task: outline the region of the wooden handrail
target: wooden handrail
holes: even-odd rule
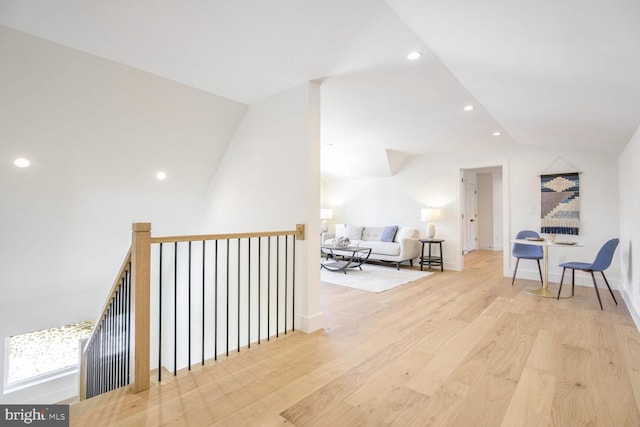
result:
[[[282,236],[295,234],[297,240],[304,240],[305,236],[305,228],[304,224],[297,224],[295,230],[263,232],[249,232],[241,233],[219,234],[191,235],[179,236],[151,237],[151,243],[168,243],[193,241],[212,240],[228,240],[259,237],[263,237]]]
[[[95,331],[98,327],[100,323],[106,315],[109,307],[114,296],[118,290],[121,284],[122,279],[129,268],[129,264],[131,261],[131,247],[125,257],[121,267],[103,306],[100,317],[98,318],[90,336],[93,337]],[[86,349],[91,342],[91,338],[87,340],[87,341],[84,347]]]
[[[93,340],[96,335],[96,332],[105,318],[115,296],[122,284],[123,279],[130,267],[131,259],[131,248],[129,248],[108,295],[98,318],[95,323],[91,333],[87,339],[83,340],[84,344],[81,351],[79,371],[79,400],[86,400],[87,370],[87,351]]]

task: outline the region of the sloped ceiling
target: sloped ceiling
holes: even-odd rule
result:
[[[364,0],[282,1],[242,0],[136,1],[60,0],[45,2],[30,0],[1,0],[0,24],[70,47],[147,71],[218,95],[249,104],[309,80],[322,80],[322,120],[323,170],[325,174],[390,175],[406,156],[499,144],[523,144],[620,152],[640,124],[640,3],[633,0],[540,1],[534,2],[451,0]],[[414,49],[424,53],[421,59],[410,63],[405,56]],[[467,103],[476,106],[472,113],[461,110]]]
[[[541,0],[533,2],[502,0],[483,1],[463,0],[386,0],[403,20],[434,52],[460,81],[504,127],[515,140],[526,145],[563,146],[620,152],[640,124],[640,5],[637,0],[592,0],[570,1]]]

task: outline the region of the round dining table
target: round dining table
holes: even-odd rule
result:
[[[557,240],[551,241],[547,239],[539,238],[541,239],[526,238],[528,239],[512,239],[511,242],[514,243],[538,246],[542,247],[543,251],[543,282],[542,287],[539,288],[527,289],[526,292],[533,295],[544,297],[553,298],[557,298],[557,291],[551,291],[548,287],[548,253],[550,247],[584,247],[582,245],[572,241]],[[566,298],[569,296],[559,296],[562,298]]]

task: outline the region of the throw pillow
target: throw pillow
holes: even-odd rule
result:
[[[409,238],[416,238],[418,237],[418,233],[417,229],[411,227],[405,226],[399,226],[399,227],[394,240],[396,242],[401,242],[402,239]]]
[[[397,226],[386,226],[383,231],[381,237],[381,242],[393,242],[397,231],[399,226],[395,225]]]
[[[352,241],[355,240],[361,240],[362,238],[362,234],[364,227],[359,226],[355,226],[348,224],[346,227],[346,237]]]
[[[335,224],[335,237],[336,239],[342,237],[346,238],[348,236],[347,231],[347,226],[344,224]]]

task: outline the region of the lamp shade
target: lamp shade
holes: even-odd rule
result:
[[[436,222],[440,220],[441,214],[440,209],[436,208],[424,208],[422,209],[421,210],[421,221],[434,222]]]
[[[333,217],[333,210],[331,209],[321,209],[320,212],[320,218],[323,219],[332,219]]]

